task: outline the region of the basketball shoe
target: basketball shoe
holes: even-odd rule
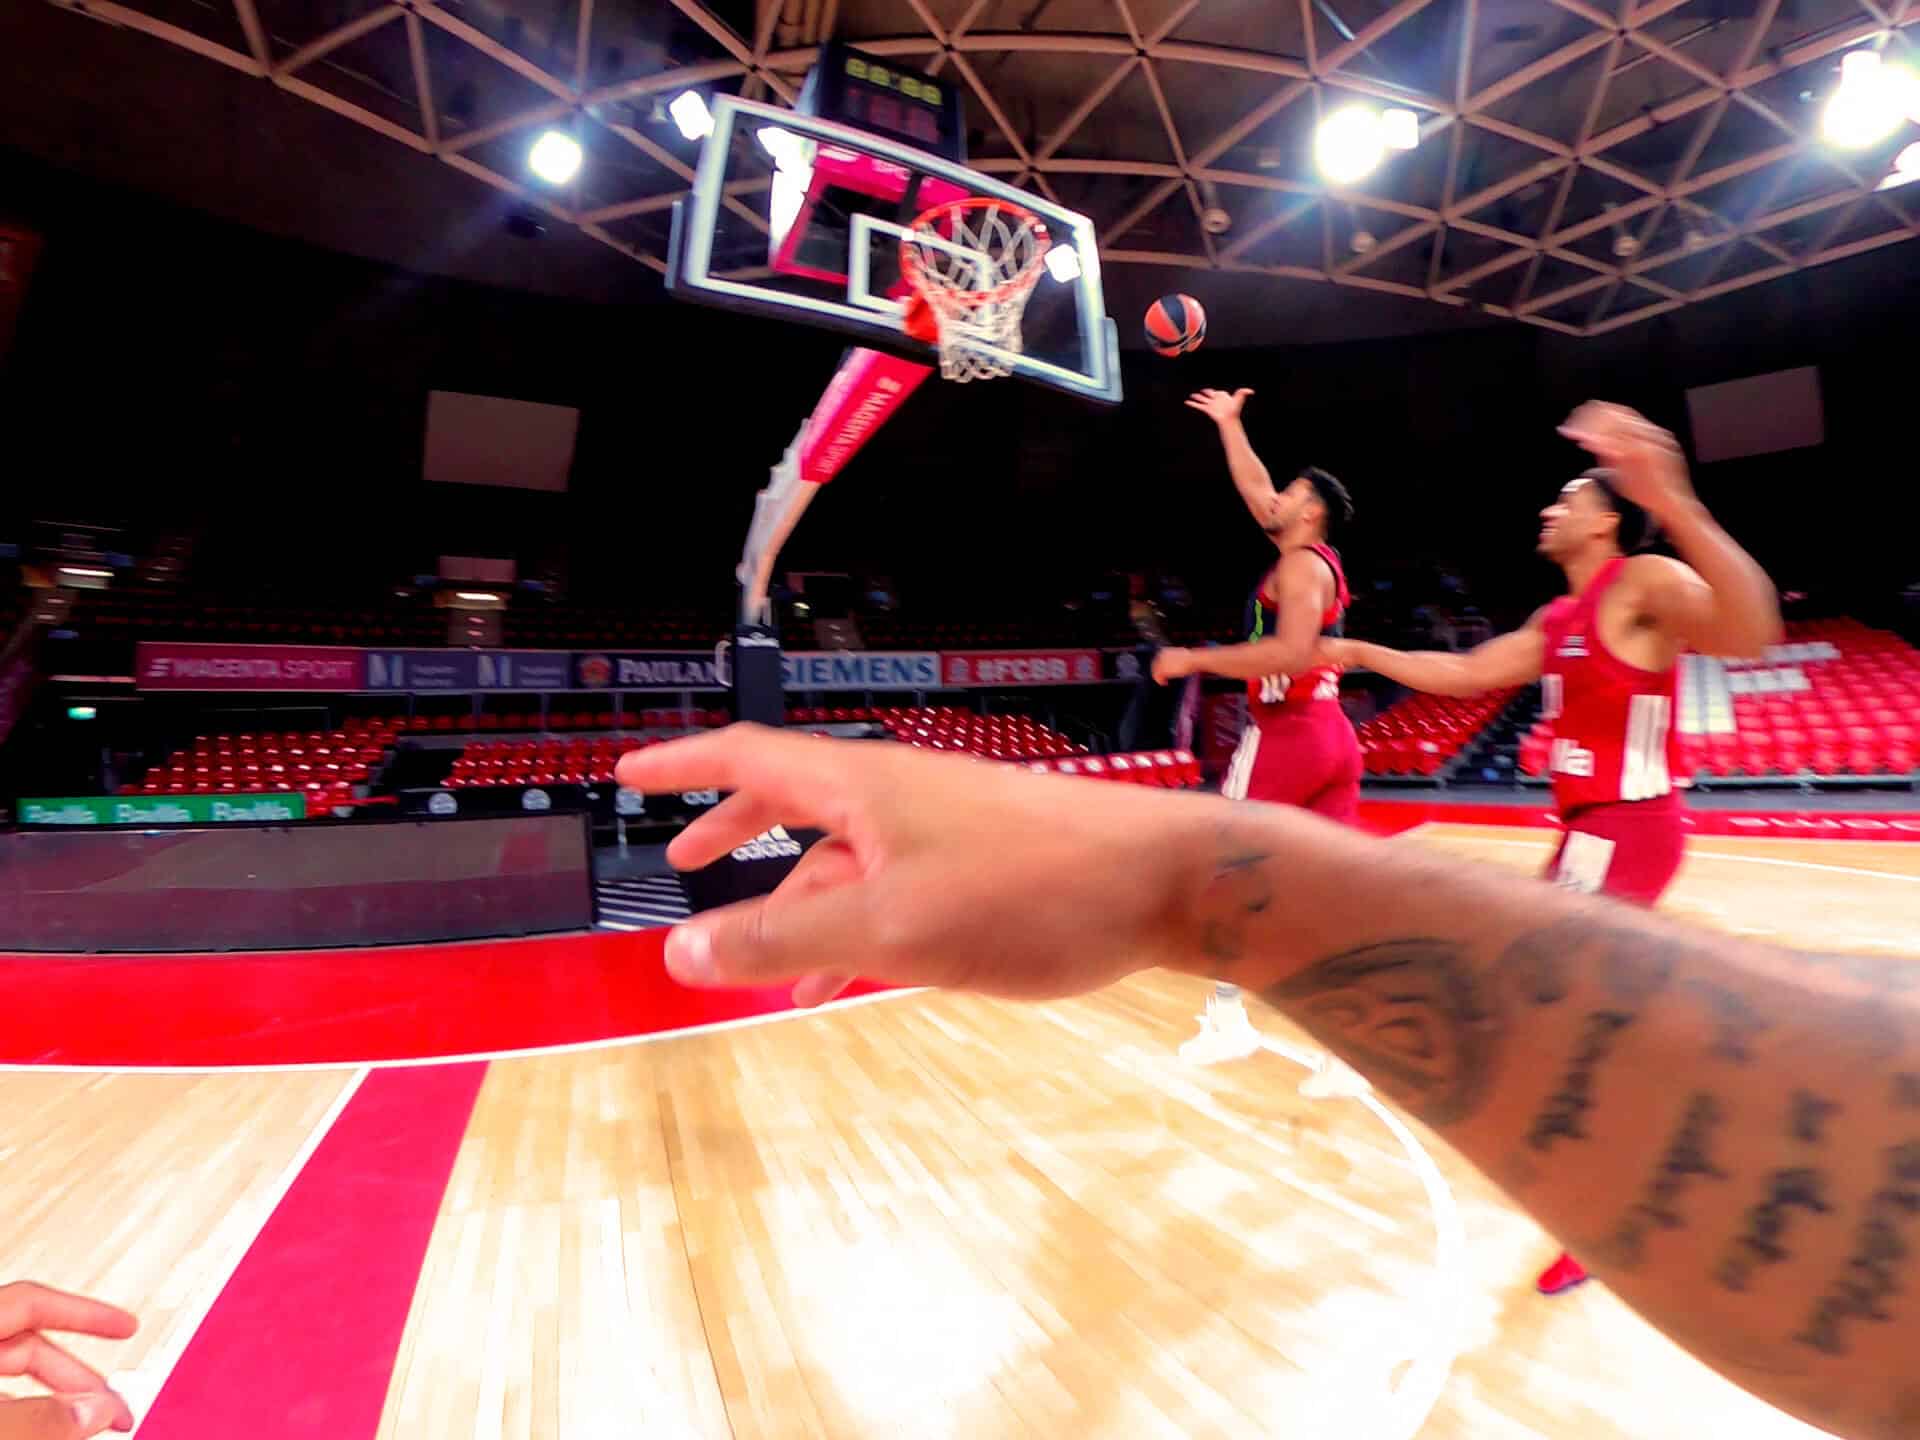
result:
[[[1191,1064],[1214,1064],[1248,1057],[1263,1048],[1261,1038],[1249,1021],[1238,987],[1221,985],[1208,998],[1204,1014],[1198,1017],[1201,1027],[1199,1033],[1181,1045],[1178,1053],[1181,1060]]]

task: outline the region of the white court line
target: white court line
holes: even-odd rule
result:
[[[185,1351],[265,1228],[302,1172],[369,1075],[368,1067],[356,1068],[270,1188],[256,1201],[257,1216],[242,1240],[237,1237],[218,1284],[201,1284],[201,1299],[190,1310],[176,1315],[168,1344],[148,1356],[138,1369],[112,1374],[109,1382],[137,1410],[135,1433]],[[182,1315],[191,1313],[191,1322],[182,1324]],[[143,1073],[106,1071],[97,1073]]]
[[[134,1066],[0,1063],[0,1074],[19,1073],[130,1075],[174,1075],[304,1073],[327,1071],[400,1069],[571,1054],[657,1043],[689,1036],[716,1033],[810,1016],[923,993],[928,987],[907,987],[830,1001],[808,1009],[793,1008],[655,1032],[516,1049],[393,1059],[340,1059],[331,1061],[266,1064],[175,1066],[160,1065]]]
[[[1684,852],[1687,858],[1701,858],[1756,865],[1768,865],[1920,884],[1920,875],[1870,870],[1862,868],[1766,856],[1747,856],[1696,847],[1690,843]],[[1544,847],[1535,842],[1497,837],[1472,836],[1463,838],[1473,843],[1525,848],[1538,850]],[[1777,839],[1790,837],[1766,837]]]

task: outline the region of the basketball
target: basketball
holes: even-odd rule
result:
[[[1181,355],[1196,349],[1204,342],[1207,326],[1205,311],[1198,301],[1189,295],[1176,293],[1160,297],[1146,311],[1144,326],[1149,343],[1158,354],[1170,357]]]

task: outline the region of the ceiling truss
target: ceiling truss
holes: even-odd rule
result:
[[[1573,335],[1597,335],[1753,284],[1920,236],[1920,203],[1877,189],[1887,165],[1861,169],[1826,151],[1812,131],[1817,106],[1782,107],[1777,84],[1864,42],[1912,53],[1920,9],[1912,0],[1834,0],[1815,30],[1780,37],[1781,0],[1760,0],[1748,18],[1700,0],[1555,0],[1543,13],[1579,23],[1570,39],[1478,84],[1485,0],[1339,0],[1371,11],[1320,35],[1325,0],[1298,0],[1300,54],[1272,53],[1187,37],[1202,0],[1113,0],[1106,31],[979,28],[1008,7],[991,0],[936,6],[928,0],[884,7],[909,32],[861,36],[836,0],[807,7],[816,35],[840,27],[860,48],[958,77],[996,152],[973,163],[1059,200],[1066,177],[1124,179],[1140,187],[1108,215],[1095,211],[1105,263],[1233,272],[1343,285],[1460,306]],[[612,1],[577,0],[570,67],[557,74],[464,18],[455,0],[398,0],[278,54],[254,0],[229,0],[244,50],[116,0],[73,0],[67,5],[259,78],[453,168],[664,273],[663,250],[620,235],[617,223],[666,211],[693,181],[689,161],[640,126],[606,116],[623,103],[709,85],[791,105],[818,45],[780,42],[791,6],[759,0],[751,35],[739,33],[702,0],[671,0],[708,43],[712,56],[595,87],[589,83],[596,24]],[[1431,204],[1395,195],[1392,181],[1336,190],[1308,176],[1228,163],[1254,137],[1315,120],[1326,106],[1356,96],[1415,109],[1436,179]],[[645,195],[588,205],[518,179],[475,153],[579,113],[593,114],[651,177]],[[517,75],[544,98],[482,125],[448,122],[429,29]],[[401,124],[307,78],[331,56],[371,37],[400,48],[419,126]],[[1204,67],[1270,82],[1263,99],[1210,133],[1181,118],[1167,82],[1166,67]],[[995,78],[1007,59],[1098,67],[1098,78],[1039,135],[1020,123],[1021,95]],[[1445,7],[1454,47],[1443,93],[1395,80],[1393,36],[1434,7]],[[1087,153],[1087,126],[1126,95],[1139,101],[1138,123],[1159,127],[1166,159]],[[1642,66],[1656,66],[1673,91],[1621,113],[1615,93]],[[1137,232],[1167,206],[1190,210],[1189,244],[1143,243]],[[1564,140],[1515,121],[1543,88],[1565,115]],[[1209,195],[1249,196],[1229,233],[1214,236],[1198,223]],[[1673,126],[1688,136],[1670,164],[1635,160],[1636,142]],[[1470,177],[1466,156],[1497,140],[1511,160],[1493,178]],[[1726,25],[1743,28],[1717,66],[1694,47]],[[1365,248],[1344,244],[1362,212],[1393,227]],[[1581,186],[1604,185],[1615,198],[1572,218]],[[1548,197],[1535,220],[1521,224],[1515,197]]]

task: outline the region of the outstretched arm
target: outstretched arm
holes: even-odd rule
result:
[[[1274,636],[1247,643],[1201,649],[1168,647],[1155,656],[1153,676],[1163,684],[1198,672],[1243,679],[1302,673],[1314,664],[1321,619],[1329,603],[1333,577],[1325,562],[1308,550],[1295,550],[1284,555],[1275,573],[1280,627]]]
[[[1693,491],[1683,453],[1674,437],[1626,407],[1595,402],[1579,407],[1561,431],[1588,449],[1608,468],[1619,491],[1648,511],[1677,549],[1685,565],[1657,556],[1637,557],[1634,562],[1648,608],[1683,645],[1709,655],[1756,659],[1784,633],[1776,588],[1759,564],[1716,522]]]
[[[666,961],[685,984],[756,985],[795,979],[802,1004],[835,994],[850,963],[876,978],[1038,1000],[1087,991],[1154,964],[1215,976],[1258,990],[1496,1179],[1651,1322],[1740,1384],[1818,1424],[1858,1437],[1912,1437],[1920,1415],[1920,963],[1899,957],[1805,956],[1682,927],[1653,915],[1365,836],[1299,811],[1056,778],[888,745],[831,741],[741,727],[624,756],[620,782],[650,792],[714,787],[734,793],[673,842],[675,865],[705,865],[776,822],[827,831],[773,896],[705,914],[673,932]]]
[[[1546,643],[1541,624],[1542,612],[1536,612],[1524,628],[1497,637],[1467,652],[1404,652],[1364,641],[1328,640],[1320,642],[1319,657],[1323,662],[1373,671],[1415,690],[1438,695],[1464,697],[1496,689],[1528,683],[1541,677]]]
[[[1233,481],[1256,522],[1266,531],[1276,520],[1277,493],[1268,469],[1253,450],[1240,418],[1245,401],[1255,393],[1250,388],[1230,392],[1208,389],[1197,392],[1187,400],[1186,404],[1213,419],[1218,427]]]

